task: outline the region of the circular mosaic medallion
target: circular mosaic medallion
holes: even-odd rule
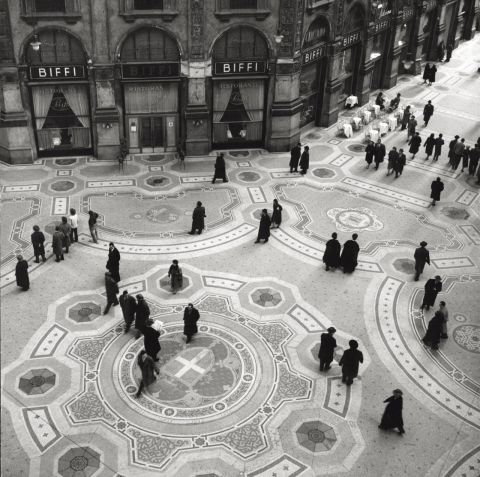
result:
[[[155,177],[151,177],[146,180],[146,183],[151,186],[154,187],[164,186],[170,183],[170,179],[164,176],[153,176]]]
[[[335,176],[336,174],[334,170],[327,168],[323,167],[321,168],[317,168],[313,170],[313,175],[320,178],[331,178]]]
[[[383,223],[379,221],[377,217],[373,212],[373,211],[367,208],[334,208],[327,211],[327,216],[333,220],[338,230],[346,232],[359,231],[357,230],[376,231],[383,229]]]
[[[359,153],[361,153],[365,151],[365,145],[360,143],[355,143],[348,146],[347,145],[347,149],[352,152]]]
[[[168,205],[163,205],[161,206],[157,206],[150,209],[146,212],[146,217],[149,221],[163,224],[175,222],[179,219],[180,215],[179,211],[173,207]]]
[[[414,273],[415,271],[415,261],[407,258],[400,258],[395,260],[392,264],[393,268],[402,273],[409,274],[409,275]]]
[[[261,175],[256,172],[250,171],[243,171],[238,174],[238,179],[245,182],[255,182],[261,179]]]
[[[454,329],[453,334],[453,338],[456,343],[461,347],[468,351],[476,353],[480,353],[480,326],[476,325],[461,325]]]

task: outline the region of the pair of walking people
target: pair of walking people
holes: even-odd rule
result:
[[[323,257],[323,261],[326,266],[326,271],[328,271],[332,268],[334,269],[342,267],[344,273],[352,273],[356,268],[358,264],[358,256],[360,248],[357,242],[358,235],[353,233],[351,240],[346,241],[343,247],[343,251],[341,253],[341,246],[337,238],[337,233],[334,232],[331,239],[327,241]]]

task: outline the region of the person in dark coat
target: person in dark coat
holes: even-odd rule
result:
[[[427,155],[425,159],[427,161],[432,154],[434,149],[435,144],[435,140],[434,133],[432,133],[425,141],[424,143],[425,151]]]
[[[88,211],[89,216],[88,223],[91,236],[94,243],[98,243],[98,230],[97,221],[99,217],[99,214],[91,210]]]
[[[342,366],[342,382],[350,386],[353,382],[353,379],[358,376],[359,363],[363,363],[363,356],[362,352],[358,350],[358,342],[355,340],[349,340],[349,349],[345,351],[342,357],[339,362],[339,365]]]
[[[452,42],[447,42],[446,51],[446,58],[445,62],[449,62],[451,58],[454,47]]]
[[[358,237],[358,234],[353,234],[351,240],[347,240],[345,243],[341,254],[340,261],[344,273],[352,273],[358,265],[358,256],[360,248],[356,241]]]
[[[117,283],[113,278],[111,272],[105,272],[105,287],[106,291],[107,303],[103,313],[104,315],[108,313],[112,305],[115,306],[119,304],[118,300],[117,295],[119,291]]]
[[[430,308],[430,306],[434,306],[438,293],[442,291],[442,286],[441,277],[438,275],[426,281],[424,289],[425,289],[424,296],[420,309],[425,309],[428,311]]]
[[[277,229],[281,225],[282,219],[282,212],[283,208],[279,203],[277,199],[273,199],[273,210],[271,220],[272,227],[276,227]]]
[[[471,149],[470,151],[470,146],[467,145],[464,150],[462,156],[462,167],[461,172],[464,172],[464,169],[468,169],[470,157]]]
[[[108,259],[106,266],[107,270],[111,273],[113,279],[118,283],[120,280],[119,268],[120,262],[120,253],[116,247],[115,247],[114,243],[110,242],[109,247]]]
[[[423,84],[427,84],[428,80],[429,82],[430,75],[430,71],[431,67],[430,63],[427,63],[424,68],[423,77]]]
[[[475,172],[477,169],[480,157],[480,144],[476,144],[474,148],[470,150],[470,155],[469,170],[468,168],[469,175],[475,175]]]
[[[397,427],[399,434],[405,434],[404,425],[402,414],[403,404],[402,391],[399,389],[395,389],[392,396],[383,401],[388,404],[385,409],[382,417],[381,422],[378,427],[383,430],[395,429]]]
[[[459,137],[457,134],[452,141],[450,141],[449,145],[449,149],[448,156],[449,160],[448,165],[451,166],[454,164],[455,159],[454,150],[455,146],[459,139]]]
[[[375,144],[373,141],[369,141],[365,149],[365,160],[367,164],[366,168],[368,169],[371,164],[372,163],[374,158]]]
[[[39,263],[39,257],[41,256],[44,263],[46,260],[45,250],[44,246],[45,238],[44,234],[40,230],[39,225],[34,225],[33,228],[34,232],[31,235],[31,241],[33,248],[35,259],[35,263]]]
[[[385,104],[385,98],[383,94],[384,93],[380,91],[377,96],[375,102],[376,105],[380,106],[380,108],[382,111],[385,107],[384,102]]]
[[[424,241],[422,241],[419,248],[416,249],[414,254],[415,266],[415,281],[418,281],[421,274],[423,273],[425,265],[426,264],[430,265],[430,259],[429,250],[425,248],[428,244]]]
[[[60,260],[64,260],[63,247],[63,240],[64,234],[60,230],[58,224],[55,228],[55,232],[53,233],[52,240],[52,245],[53,253],[55,254],[56,258],[55,262],[60,262]]]
[[[424,124],[425,128],[427,126],[430,119],[434,112],[434,107],[430,99],[425,106],[423,112]]]
[[[15,270],[16,282],[17,286],[22,288],[23,291],[27,291],[29,289],[29,285],[28,262],[24,260],[22,255],[17,255],[17,262]]]
[[[146,353],[152,358],[154,362],[158,362],[159,360],[157,356],[158,352],[162,349],[159,342],[160,332],[155,329],[151,326],[154,323],[152,319],[148,319],[145,324],[143,331],[144,339],[144,345]]]
[[[226,176],[226,167],[225,163],[224,154],[220,153],[217,157],[216,159],[214,176],[212,180],[212,184],[214,184],[217,178],[218,179],[222,179],[224,183],[229,181],[228,180]]]
[[[398,153],[396,147],[392,147],[392,148],[389,152],[388,156],[387,171],[387,176],[388,176],[393,172],[395,163],[398,159],[399,154]]]
[[[192,214],[192,227],[189,233],[191,235],[195,234],[197,230],[200,235],[205,227],[205,219],[206,215],[205,213],[205,209],[202,205],[202,201],[198,201],[196,206]]]
[[[183,319],[184,323],[184,329],[183,333],[186,337],[186,343],[190,343],[192,336],[198,333],[197,321],[199,320],[200,316],[199,311],[194,307],[192,303],[189,303],[184,311],[184,315]]]
[[[290,169],[290,173],[297,172],[298,172],[298,166],[301,155],[301,143],[298,143],[297,145],[292,148],[290,154],[291,154],[290,159],[289,165]]]
[[[440,155],[441,155],[442,147],[444,145],[443,134],[440,133],[438,137],[435,139],[434,152],[433,161],[437,161]]]
[[[159,371],[155,365],[153,359],[149,356],[145,350],[141,350],[139,354],[137,359],[137,363],[141,371],[141,375],[142,375],[138,390],[134,397],[138,398],[141,394],[143,389],[153,383],[156,379],[156,375],[158,375]]]
[[[171,290],[173,294],[176,294],[178,290],[182,288],[183,284],[183,273],[179,265],[178,260],[174,259],[170,267],[169,266],[168,276],[170,279]]]
[[[330,267],[334,268],[338,268],[340,265],[340,254],[341,246],[337,238],[337,233],[333,232],[331,236],[332,238],[326,242],[326,246],[325,251],[323,257],[323,261],[326,266],[326,271],[330,270]]]
[[[135,311],[135,327],[137,331],[136,336],[136,340],[140,337],[143,331],[150,316],[150,310],[148,305],[144,298],[141,294],[136,295],[137,303]]]
[[[412,153],[412,159],[414,158],[417,152],[418,152],[421,145],[421,138],[418,132],[414,134],[410,140],[409,145],[410,145],[409,152]]]
[[[405,130],[407,128],[409,120],[410,120],[411,113],[410,110],[411,106],[409,104],[405,109],[403,114],[402,121],[402,125],[401,130]]]
[[[335,334],[336,330],[334,327],[329,327],[326,333],[321,333],[320,347],[318,355],[320,362],[320,371],[327,371],[331,368],[331,364],[333,360],[334,355],[334,351],[337,346],[336,341],[333,335]]]
[[[432,350],[437,350],[441,339],[442,329],[444,318],[443,314],[441,312],[437,311],[429,322],[426,333],[422,340],[426,346],[430,346]]]
[[[401,95],[401,93],[397,93],[396,97],[391,100],[389,104],[388,112],[390,113],[397,109],[400,103]]]
[[[429,86],[431,86],[436,80],[436,75],[437,69],[435,64],[433,64],[430,69],[429,72],[429,76],[428,78],[429,82]]]
[[[403,173],[403,169],[406,163],[406,156],[404,153],[403,149],[399,149],[398,159],[397,160],[394,165],[395,177],[396,178]]]
[[[430,198],[432,198],[432,202],[431,205],[434,206],[436,205],[436,202],[440,200],[441,193],[444,189],[444,185],[439,176],[437,179],[431,183],[431,193]]]
[[[453,170],[456,170],[463,156],[464,151],[466,146],[465,145],[465,140],[463,137],[461,140],[456,142],[453,147],[451,165]]]
[[[299,164],[301,170],[301,174],[304,175],[307,173],[309,166],[309,146],[305,146],[301,156]]]
[[[70,238],[72,230],[67,218],[65,216],[61,218],[61,222],[59,225],[59,229],[63,234],[64,235],[63,240],[63,246],[65,249],[65,253],[69,253],[69,248],[71,244]]]
[[[407,136],[407,141],[410,137],[414,137],[416,132],[417,120],[416,120],[414,115],[411,115],[408,123]]]
[[[122,294],[119,299],[119,302],[121,307],[124,320],[125,324],[125,333],[128,333],[133,322],[135,318],[135,313],[137,306],[136,300],[133,296],[128,293],[128,290],[124,290]]]
[[[384,144],[382,144],[381,139],[378,139],[377,142],[374,147],[374,153],[375,169],[378,170],[379,164],[383,162],[386,154],[386,149]]]
[[[270,236],[270,232],[271,220],[268,214],[267,209],[263,209],[261,215],[258,233],[257,240],[254,242],[259,244],[260,240],[264,240],[264,243],[268,242],[269,236]]]
[[[445,46],[444,41],[442,41],[438,44],[437,49],[437,60],[442,63],[445,55]]]

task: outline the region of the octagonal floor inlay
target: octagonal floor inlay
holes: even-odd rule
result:
[[[100,467],[100,454],[89,447],[78,447],[68,450],[58,461],[58,473],[63,477],[91,477],[97,472]]]
[[[300,445],[313,452],[325,452],[330,450],[334,445],[337,439],[334,429],[330,426],[320,421],[308,421],[310,422],[305,422],[296,430],[297,439]]]
[[[56,374],[47,369],[44,368],[40,369],[34,369],[29,371],[20,378],[18,388],[28,395],[34,395],[43,394],[53,387],[56,382]]]

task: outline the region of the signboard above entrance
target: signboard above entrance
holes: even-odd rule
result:
[[[80,65],[71,65],[69,66],[31,66],[29,69],[29,76],[31,80],[59,80],[82,79],[86,79],[86,72],[84,66]]]
[[[356,31],[358,32],[353,32],[344,36],[342,40],[342,44],[343,48],[347,48],[353,44],[358,42],[361,41],[361,31]]]
[[[321,45],[306,51],[302,53],[302,64],[307,64],[314,61],[321,59],[326,53],[326,45],[324,44],[322,45]]]
[[[214,62],[214,74],[219,76],[240,75],[246,75],[265,74],[267,71],[267,66],[266,61],[240,61],[236,62]]]
[[[174,62],[170,63],[142,64],[122,64],[122,78],[125,79],[142,79],[140,78],[153,79],[179,77],[180,71],[179,63]]]

